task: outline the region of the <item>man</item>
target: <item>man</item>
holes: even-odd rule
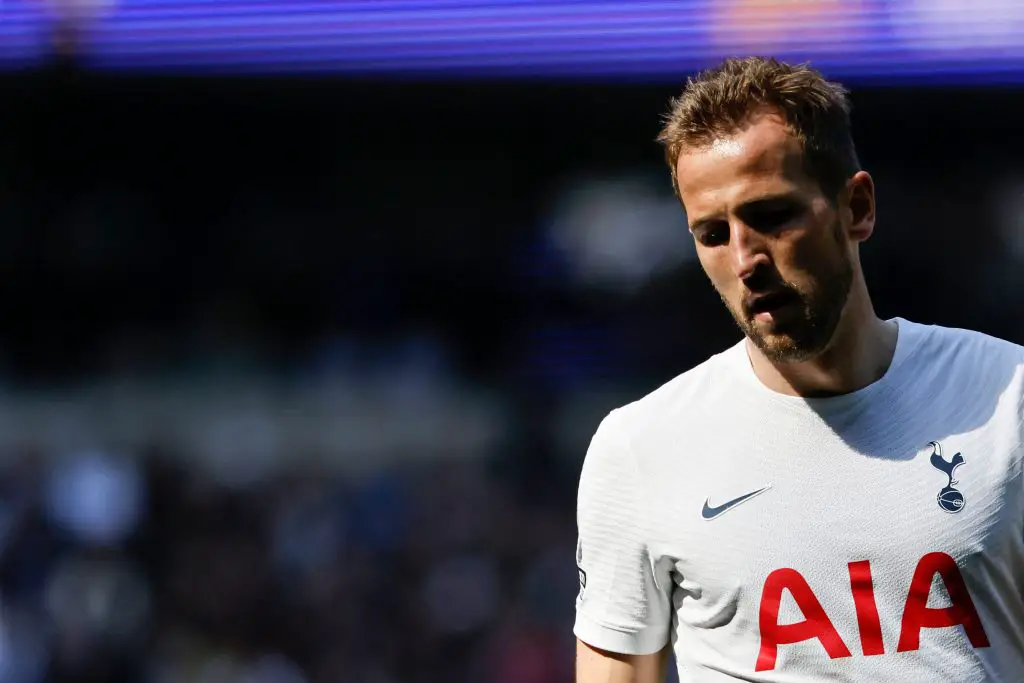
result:
[[[595,433],[581,473],[578,507],[577,679],[581,683],[661,683],[673,650],[681,681],[1024,681],[1024,349],[983,335],[876,317],[863,276],[858,249],[875,229],[875,195],[872,177],[860,169],[850,133],[846,92],[811,69],[753,57],[730,61],[690,81],[673,108],[661,135],[677,193],[684,207],[702,266],[746,338],[636,402],[609,413]]]

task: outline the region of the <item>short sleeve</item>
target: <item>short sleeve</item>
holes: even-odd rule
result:
[[[660,575],[648,549],[645,512],[641,504],[644,497],[636,462],[618,422],[619,413],[613,412],[602,421],[591,442],[585,458],[580,478],[577,511],[578,536],[576,557],[580,581],[580,592],[576,601],[575,636],[592,647],[621,654],[640,655],[658,652],[668,643],[671,620],[671,576]]]

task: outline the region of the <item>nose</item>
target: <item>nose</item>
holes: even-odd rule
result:
[[[730,224],[730,236],[729,245],[734,273],[741,280],[746,280],[761,266],[769,264],[771,260],[765,235],[745,224],[742,220],[734,219]]]

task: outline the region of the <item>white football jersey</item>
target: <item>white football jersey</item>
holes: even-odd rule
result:
[[[828,399],[804,399],[771,392],[754,375],[742,342],[635,402],[611,412],[599,426],[585,458],[579,486],[577,561],[581,583],[575,627],[576,637],[597,648],[624,654],[653,654],[671,642],[682,683],[729,681],[899,681],[903,683],[1024,681],[1024,348],[974,332],[925,326],[898,319],[898,341],[892,364],[883,378],[858,392]]]

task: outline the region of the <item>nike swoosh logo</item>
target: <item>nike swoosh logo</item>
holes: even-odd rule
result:
[[[716,518],[731,509],[741,504],[770,489],[771,484],[760,489],[734,499],[716,507],[710,507],[710,497],[705,502],[701,514],[704,520],[711,520]]]

